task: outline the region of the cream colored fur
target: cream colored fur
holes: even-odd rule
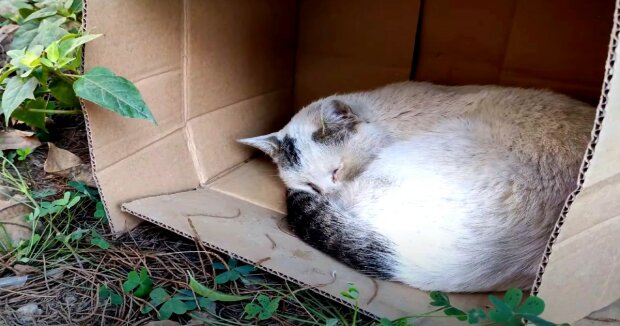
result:
[[[299,153],[300,166],[294,170],[280,165],[280,174],[289,188],[312,192],[312,183],[355,223],[361,221],[386,238],[397,254],[394,279],[425,290],[460,291],[502,290],[514,286],[526,288],[532,283],[546,242],[566,197],[576,185],[576,178],[593,122],[594,110],[589,105],[549,91],[491,86],[467,86],[451,87],[415,82],[405,82],[387,86],[373,91],[331,96],[311,104],[302,110],[280,131],[270,135],[280,139],[286,135],[293,138]],[[361,121],[354,132],[342,144],[328,146],[314,142],[311,134],[321,127],[326,108],[333,99],[346,103]],[[264,137],[242,141],[264,150]],[[331,172],[340,167],[339,178],[334,182]]]

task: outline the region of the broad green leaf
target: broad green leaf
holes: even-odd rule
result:
[[[50,44],[45,50],[47,58],[48,59],[52,62],[54,63],[58,62],[58,60],[60,57],[59,43],[60,42],[56,41]]]
[[[488,315],[490,319],[494,322],[498,323],[505,326],[521,326],[520,318],[514,316],[511,308],[504,302],[498,298],[490,294],[489,299],[494,306],[494,309],[490,310]]]
[[[89,71],[75,82],[73,86],[77,96],[102,106],[123,116],[137,118],[145,119],[156,124],[156,122],[138,90],[133,83],[123,77],[117,76],[111,71],[106,68],[100,67],[95,67]]]
[[[512,309],[516,308],[519,304],[523,298],[523,294],[521,290],[516,288],[511,288],[505,293],[504,298],[504,302]]]
[[[114,305],[121,305],[123,302],[123,300],[121,296],[115,292],[112,291],[110,296],[111,302]]]
[[[31,20],[43,18],[55,15],[57,13],[57,9],[53,7],[45,7],[41,9],[36,11],[35,11],[27,17],[25,18],[24,22],[33,21]]]
[[[39,83],[36,78],[32,77],[25,81],[18,77],[14,76],[9,79],[2,97],[2,111],[5,116],[5,123],[8,123],[11,115],[15,109],[27,99],[34,99],[34,95],[33,93]]]
[[[268,311],[272,313],[272,314],[276,312],[279,306],[279,303],[281,299],[282,298],[278,297],[270,301],[266,307],[264,308]]]
[[[0,12],[0,16],[8,19],[15,20],[18,18],[18,13],[20,9],[27,9],[31,7],[26,0],[0,0],[0,8],[3,10]]]
[[[87,231],[88,233],[88,230],[79,228],[77,230],[73,231],[70,235],[70,239],[74,241],[80,240]]]
[[[96,209],[94,215],[95,218],[101,219],[106,218],[106,215],[104,207],[102,202],[100,201],[99,200],[96,204]]]
[[[31,127],[40,129],[46,131],[45,118],[46,118],[45,113],[41,112],[34,112],[29,110],[36,109],[43,110],[54,106],[47,103],[42,99],[36,99],[34,100],[30,100],[25,103],[24,107],[16,109],[11,115],[11,117],[26,124]]]
[[[149,295],[150,299],[150,305],[148,304],[144,305],[141,309],[141,313],[145,314],[149,312],[155,307],[155,308],[162,304],[170,299],[170,297],[166,290],[162,288],[154,288]]]
[[[109,249],[110,245],[109,242],[102,238],[91,238],[91,244],[92,244],[104,250],[105,250]]]
[[[430,293],[430,297],[432,301],[430,304],[433,306],[446,306],[450,304],[450,302],[448,296],[441,292],[437,291],[433,291]]]
[[[256,269],[254,266],[250,265],[245,265],[241,266],[235,267],[235,271],[240,274],[243,275],[245,275],[256,270]]]
[[[263,294],[259,294],[261,295],[258,295],[257,300],[262,307],[264,308],[268,305],[270,301],[269,297]]]
[[[448,316],[453,316],[458,319],[458,320],[463,321],[467,320],[467,314],[463,311],[457,308],[453,307],[450,307],[446,309],[445,308],[444,313]]]
[[[93,34],[91,35],[85,35],[80,37],[68,39],[61,42],[59,47],[60,53],[60,57],[65,57],[71,54],[71,52],[80,46],[97,38],[101,36],[101,34]]]
[[[199,307],[203,310],[204,310],[212,314],[216,314],[216,304],[213,300],[206,298],[202,297],[198,297],[197,299]]]
[[[187,309],[185,303],[182,301],[173,297],[162,305],[159,311],[160,314],[159,317],[160,320],[166,320],[170,318],[173,313],[179,315],[186,313]]]
[[[222,293],[212,289],[208,288],[197,281],[190,274],[190,280],[189,285],[192,290],[197,294],[206,298],[208,298],[214,301],[230,302],[247,300],[253,298],[250,296],[234,295]]]
[[[487,319],[486,318],[486,314],[484,310],[479,308],[475,308],[468,311],[467,316],[467,320],[469,324],[476,324],[481,320]]]
[[[530,296],[525,300],[523,304],[516,309],[516,312],[520,314],[528,314],[537,316],[541,314],[544,310],[545,304],[543,300],[539,298],[534,296]]]
[[[122,289],[123,287],[123,291],[127,293],[130,292],[140,285],[140,278],[139,274],[135,271],[130,271],[128,274],[127,279],[123,284]]]
[[[49,89],[51,94],[59,101],[62,106],[69,107],[79,107],[79,101],[75,94],[73,86],[66,81],[61,79],[54,79],[49,85]]]
[[[69,10],[70,13],[78,13],[82,11],[83,9],[83,0],[73,0],[72,4],[71,5],[68,10]]]
[[[37,21],[31,21],[20,26],[18,30],[15,32],[13,40],[10,46],[10,50],[24,50],[29,47],[33,39],[37,36],[38,30],[40,23]]]
[[[36,45],[40,45],[46,47],[53,42],[65,36],[68,32],[60,26],[67,20],[63,17],[52,16],[42,20],[38,28],[38,32],[37,33],[30,43],[30,46]]]
[[[140,282],[138,288],[134,291],[134,295],[138,297],[143,297],[147,295],[151,292],[153,283],[148,273],[148,270],[144,267],[143,266],[140,272],[139,281]]]
[[[249,303],[244,306],[244,311],[246,315],[244,318],[248,320],[251,319],[255,318],[262,310],[260,306],[254,303]]]

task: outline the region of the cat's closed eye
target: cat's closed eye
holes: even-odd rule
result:
[[[342,168],[343,167],[342,163],[340,166],[332,171],[332,182],[335,183],[338,181],[338,174]]]
[[[308,186],[314,191],[318,194],[322,194],[321,189],[319,187],[312,183],[307,183],[307,187]]]

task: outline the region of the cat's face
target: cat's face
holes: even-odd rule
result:
[[[358,139],[364,123],[355,115],[347,104],[339,100],[327,99],[313,103],[295,115],[289,123],[280,131],[270,134],[257,137],[239,140],[240,142],[257,148],[268,154],[278,166],[280,175],[287,187],[292,189],[322,194],[328,194],[338,190],[342,183],[350,179],[360,172],[361,167],[359,158],[364,157],[355,152],[363,149],[358,146],[362,139]]]

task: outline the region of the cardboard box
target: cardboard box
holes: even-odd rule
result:
[[[618,7],[614,1],[538,0],[389,0],[87,0],[87,30],[106,36],[86,46],[86,68],[103,65],[137,83],[159,124],[121,118],[92,104],[86,104],[90,143],[96,177],[114,231],[125,232],[144,219],[190,238],[196,236],[207,245],[291,280],[314,287],[317,292],[336,299],[349,281],[355,283],[361,292],[361,308],[365,313],[394,318],[428,309],[427,294],[403,285],[369,279],[306,245],[287,231],[282,219],[285,213],[284,190],[273,165],[234,140],[274,131],[286,123],[298,107],[331,93],[366,89],[410,78],[448,84],[499,84],[550,88],[599,105],[592,137],[574,193],[570,196],[544,253],[540,272],[533,289],[548,302],[544,317],[557,321],[574,321],[620,297],[620,161],[620,76],[614,75],[619,19]],[[466,306],[484,303],[484,295],[456,295],[457,304]]]

